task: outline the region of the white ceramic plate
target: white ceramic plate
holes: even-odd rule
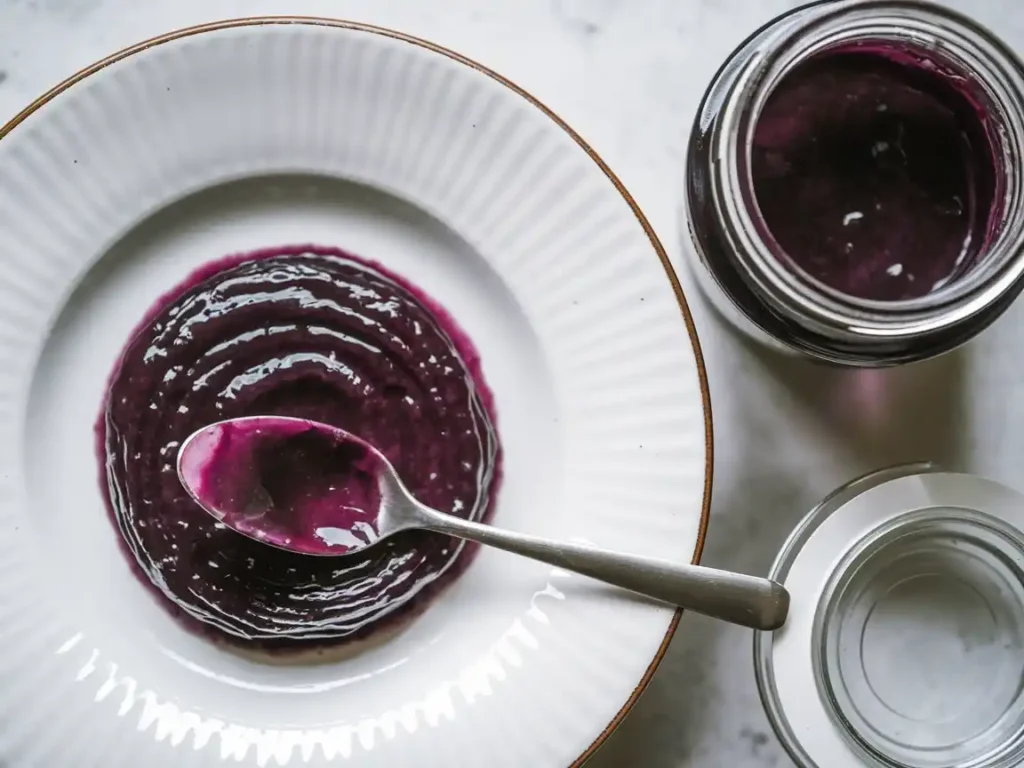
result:
[[[663,250],[636,206],[597,156],[553,114],[501,77],[448,51],[389,31],[311,19],[255,19],[180,31],[117,54],[58,86],[0,132],[0,762],[6,768],[88,766],[336,765],[383,766],[562,766],[583,761],[622,717],[652,674],[677,624],[676,612],[506,554],[484,550],[467,573],[399,634],[335,663],[283,666],[252,661],[184,632],[131,574],[101,502],[92,431],[108,374],[129,331],[158,296],[199,264],[229,253],[298,241],[335,245],[383,262],[442,301],[477,343],[496,399],[506,474],[494,520],[500,525],[686,561],[699,557],[709,502],[710,419],[706,384],[689,315]]]

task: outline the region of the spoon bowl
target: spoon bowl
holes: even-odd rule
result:
[[[782,627],[788,613],[789,594],[781,584],[763,578],[606,550],[588,545],[554,541],[461,519],[428,507],[412,496],[387,458],[373,446],[338,427],[296,418],[259,415],[216,422],[190,435],[179,449],[177,467],[180,481],[197,503],[224,525],[261,543],[312,556],[341,556],[361,551],[399,532],[412,529],[426,530],[492,546],[578,573],[687,609],[755,629],[772,630]]]
[[[185,440],[178,451],[177,472],[183,486],[201,507],[230,529],[268,545],[312,556],[335,556],[355,553],[406,527],[393,506],[408,496],[389,461],[374,447],[344,430],[299,418],[260,416],[225,420],[200,429]]]

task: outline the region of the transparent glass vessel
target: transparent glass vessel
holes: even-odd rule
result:
[[[852,482],[826,499],[803,520],[782,548],[769,576],[789,588],[793,606],[787,626],[774,633],[756,633],[755,668],[760,695],[775,731],[796,763],[804,768],[1008,768],[1024,762],[1024,510],[1024,497],[1003,485],[971,475],[943,472],[927,464],[884,470]]]
[[[880,367],[901,364],[941,354],[965,342],[994,321],[1024,288],[1024,65],[994,34],[954,11],[915,0],[827,0],[793,10],[769,23],[746,40],[721,67],[707,90],[693,126],[688,149],[684,211],[692,247],[686,249],[696,280],[713,307],[740,331],[775,348],[839,365]],[[908,53],[961,88],[977,106],[992,156],[994,180],[987,238],[971,262],[943,286],[917,298],[877,302],[844,294],[813,279],[790,261],[770,233],[758,208],[751,172],[751,145],[758,119],[772,90],[796,67],[827,52],[861,47],[884,47]]]

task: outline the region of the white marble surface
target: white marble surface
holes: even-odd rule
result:
[[[8,119],[48,87],[109,52],[173,28],[227,17],[280,13],[334,16],[389,26],[442,43],[499,70],[540,98],[574,126],[615,169],[648,215],[678,265],[681,251],[677,206],[685,140],[700,94],[722,59],[754,27],[791,4],[785,0],[513,0],[438,0],[180,0],[140,3],[123,0],[0,0],[0,121]],[[708,316],[693,298],[713,392],[716,445],[714,514],[705,555],[705,563],[764,573],[789,529],[823,494],[865,470],[906,460],[930,459],[1020,485],[1024,398],[1017,399],[1022,303],[965,350],[931,363],[886,373],[844,373],[788,362],[744,347]],[[748,768],[791,765],[768,726],[753,683],[749,632],[688,615],[649,691],[591,764],[597,768],[642,766],[646,768]],[[1024,51],[1024,7],[1016,0],[960,0],[956,4],[992,26],[1011,44]]]

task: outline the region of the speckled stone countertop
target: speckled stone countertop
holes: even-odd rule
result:
[[[445,0],[443,4],[409,0],[187,0],[141,3],[123,0],[5,0],[0,5],[0,121],[6,120],[57,81],[118,48],[174,28],[226,17],[280,13],[334,16],[389,26],[439,42],[495,68],[537,96],[576,128],[616,171],[644,209],[679,267],[682,244],[678,210],[685,141],[698,100],[716,68],[745,34],[792,4],[783,0],[634,0],[504,0],[500,2]],[[764,574],[789,530],[810,507],[838,485],[867,470],[904,461],[929,459],[1019,485],[1024,398],[1013,398],[1019,378],[1015,353],[1024,339],[1024,303],[965,349],[930,363],[894,371],[851,373],[792,363],[743,345],[706,313],[692,290],[691,299],[709,369],[715,424],[714,511],[704,563]],[[687,614],[663,664],[642,700],[590,764],[598,768],[755,768],[792,765],[769,728],[753,680],[750,632]],[[959,0],[955,4],[995,29],[1011,44],[1024,51],[1024,6],[1015,0]],[[858,401],[854,392],[874,392],[870,402]]]

